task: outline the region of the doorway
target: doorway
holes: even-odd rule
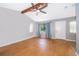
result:
[[[42,23],[38,24],[38,31],[39,35],[37,35],[41,38],[50,38],[50,23]]]

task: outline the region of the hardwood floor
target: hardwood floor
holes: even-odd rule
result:
[[[10,45],[3,47],[0,48],[0,55],[3,56],[71,56],[75,55],[75,50],[73,46],[72,47],[72,43],[69,42],[64,40],[58,39],[46,39],[34,38],[30,38],[32,39],[21,41],[23,42],[20,42]]]

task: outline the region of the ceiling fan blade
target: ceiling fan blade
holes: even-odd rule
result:
[[[37,9],[37,8],[34,3],[31,3],[33,11],[36,11]]]
[[[34,3],[31,3],[33,10],[34,8]]]
[[[44,11],[41,10],[39,11],[45,14],[48,14]]]
[[[31,3],[32,6],[34,6],[34,3]]]
[[[48,3],[44,3],[42,7],[43,8],[38,9],[41,10],[47,7],[48,5]]]

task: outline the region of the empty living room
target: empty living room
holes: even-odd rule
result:
[[[76,5],[78,4],[72,3],[0,3],[0,56],[75,56],[77,55],[76,46],[76,32],[77,34],[76,25],[77,25],[76,22]]]

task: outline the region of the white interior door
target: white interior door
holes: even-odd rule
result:
[[[64,39],[66,39],[66,21],[56,21],[55,24],[55,38]]]

